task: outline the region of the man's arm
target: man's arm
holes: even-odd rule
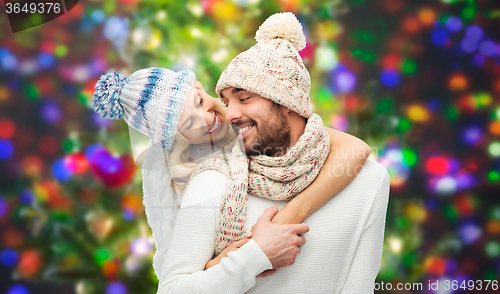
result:
[[[372,287],[379,270],[381,261],[384,237],[386,214],[389,196],[390,180],[387,170],[383,169],[385,174],[375,197],[374,198],[368,218],[365,224],[356,249],[350,269],[343,288],[342,287],[341,294],[356,293],[373,293]]]

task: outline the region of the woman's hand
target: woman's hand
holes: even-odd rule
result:
[[[281,224],[300,224],[305,218],[305,212],[298,209],[295,209],[295,207],[291,205],[287,205],[282,209],[278,211],[271,221],[272,223]]]
[[[205,270],[219,263],[223,257],[227,257],[227,254],[231,251],[235,251],[245,244],[246,243],[251,239],[251,233],[249,233],[247,237],[240,240],[232,243],[218,255],[218,256],[211,260],[206,263]],[[265,277],[270,275],[276,272],[277,269],[270,269],[272,270],[267,270],[256,276],[259,277]]]

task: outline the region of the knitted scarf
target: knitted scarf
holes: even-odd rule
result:
[[[233,242],[242,239],[246,234],[245,224],[247,204],[247,192],[255,195],[273,200],[291,200],[309,185],[315,179],[323,165],[330,151],[330,140],[327,132],[319,115],[313,114],[308,120],[304,132],[294,146],[288,150],[284,156],[278,157],[272,157],[264,155],[246,156],[237,141],[230,154],[220,156],[200,163],[192,174],[190,180],[199,173],[208,170],[216,170],[226,175],[229,179],[220,209],[218,223],[216,227],[215,250],[217,256]]]

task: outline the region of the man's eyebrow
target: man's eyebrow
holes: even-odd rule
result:
[[[244,91],[244,89],[240,88],[235,88],[232,90],[232,94],[234,94],[241,91]],[[226,101],[226,99],[222,93],[222,92],[221,90],[220,97],[220,98],[224,100],[225,103]]]

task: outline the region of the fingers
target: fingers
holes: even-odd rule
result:
[[[257,277],[265,277],[273,274],[278,270],[276,269],[270,269],[272,270],[267,270],[256,276]]]
[[[257,222],[262,221],[272,222],[271,221],[274,216],[275,216],[278,211],[278,206],[274,205],[274,206],[267,208],[264,212],[259,218]]]
[[[306,241],[305,237],[301,236],[298,236],[299,240],[298,247],[300,247],[305,246],[303,245],[307,242]]]
[[[239,248],[240,247],[249,241],[250,239],[251,238],[248,237],[244,238],[235,242],[233,242],[234,245]]]
[[[295,230],[296,230],[296,234],[300,235],[308,232],[309,230],[309,226],[307,224],[303,223],[299,224],[296,224],[292,225]]]

